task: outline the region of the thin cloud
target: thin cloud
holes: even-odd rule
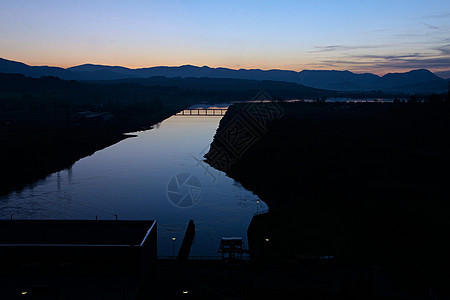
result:
[[[437,48],[435,49],[441,52],[441,55],[448,56],[450,55],[450,44],[446,44],[448,45],[444,45]]]
[[[438,30],[442,28],[442,27],[432,25],[427,23],[422,23],[429,29],[434,30]]]
[[[430,35],[426,33],[401,33],[399,34],[393,35],[394,38],[408,39],[409,38],[426,37],[430,37]]]
[[[430,69],[450,69],[450,57],[441,57],[439,58],[435,58],[419,59],[413,60],[415,59],[409,59],[393,61],[381,62],[383,63],[377,63],[378,66],[390,68],[413,69],[423,68]]]
[[[309,51],[314,53],[329,52],[330,56],[313,64],[329,68],[361,70],[380,69],[416,69],[423,68],[437,70],[446,70],[450,69],[450,47],[449,38],[445,37],[439,41],[419,43],[415,43],[407,42],[394,45],[368,45],[350,46],[340,45],[318,46],[316,51]],[[401,46],[411,45],[412,44],[419,45],[420,51],[408,53],[390,54],[381,54],[377,51],[370,51],[371,48],[385,48],[383,52],[388,53],[389,49]],[[352,49],[370,49],[356,55],[352,55],[341,50],[349,50]],[[427,45],[424,49],[420,48]]]
[[[392,60],[407,59],[412,58],[427,57],[429,56],[419,53],[412,53],[414,54],[395,55],[365,55],[353,56],[354,58],[363,59],[373,59]]]
[[[317,46],[313,48],[317,50],[312,50],[308,52],[313,53],[318,53],[324,52],[341,51],[351,50],[364,49],[370,49],[384,47],[381,45],[329,45],[327,46]]]
[[[442,13],[436,14],[424,16],[421,18],[446,18],[450,17],[450,12],[444,12]]]
[[[321,60],[321,64],[328,65],[336,66],[339,65],[372,65],[375,63],[372,61],[358,61],[338,59],[335,60],[331,59]]]
[[[394,68],[403,69],[417,69],[421,68],[432,69],[438,69],[443,70],[450,69],[450,55],[445,57],[425,58],[395,58],[387,59],[383,61],[373,61],[369,60],[363,61],[355,61],[348,59],[344,60],[340,59],[332,60],[323,60],[321,63],[325,65],[334,67],[346,65],[350,68],[353,66],[358,67],[365,66],[373,68],[381,68],[390,69]]]

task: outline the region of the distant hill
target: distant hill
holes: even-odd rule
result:
[[[381,77],[370,73],[358,74],[348,71],[322,70],[304,70],[299,72],[287,70],[279,70],[241,69],[237,70],[225,68],[213,68],[206,66],[201,67],[189,65],[173,67],[163,66],[134,69],[118,66],[87,64],[71,67],[66,69],[54,67],[42,66],[36,67],[17,62],[0,59],[0,72],[9,73],[18,73],[33,77],[47,76],[52,75],[64,79],[87,80],[120,80],[130,78],[145,78],[162,76],[170,78],[180,77],[185,78],[191,77],[198,78],[219,78],[280,81],[295,83],[320,89],[327,89],[343,91],[375,91],[409,93],[426,93],[435,92],[440,93],[448,91],[448,84],[446,80],[425,69],[415,70],[403,73],[389,73]],[[439,74],[446,74],[444,71]]]
[[[290,82],[268,81],[221,78],[199,78],[193,77],[183,78],[179,77],[171,78],[164,77],[136,78],[99,81],[86,81],[64,80],[51,76],[35,78],[20,74],[0,73],[0,94],[5,96],[4,101],[0,106],[7,107],[14,107],[21,103],[29,97],[42,98],[43,103],[53,99],[52,97],[61,97],[65,99],[68,95],[77,103],[95,103],[103,109],[114,104],[118,101],[137,104],[150,99],[158,99],[167,104],[179,103],[228,103],[232,101],[245,101],[252,100],[263,90],[274,99],[296,99],[303,98],[310,99],[320,97],[341,97],[341,92],[317,89]],[[344,97],[350,97],[354,95],[342,95]],[[19,97],[19,101],[13,97]]]
[[[441,71],[439,72],[435,72],[436,75],[440,77],[445,79],[450,80],[450,71]]]
[[[0,58],[0,72],[5,73],[16,73],[21,74],[32,77],[51,76],[56,76],[62,79],[84,79],[76,73],[70,71],[63,68],[56,67],[42,66],[30,66],[23,63],[19,62],[12,61]]]
[[[332,97],[339,96],[340,92],[329,90],[314,88],[291,82],[285,82],[265,80],[253,80],[245,79],[223,78],[195,77],[175,77],[156,76],[147,78],[132,78],[115,80],[101,81],[92,81],[92,83],[129,84],[134,84],[146,86],[177,87],[184,90],[210,92],[221,92],[221,93],[241,91],[249,92],[248,96],[250,100],[258,91],[263,90],[267,91],[272,97],[279,97],[285,99],[292,99],[297,97],[308,98],[312,98],[320,96]]]
[[[376,83],[378,85],[382,88],[387,88],[385,87],[394,88],[399,86],[415,84],[423,82],[441,81],[445,81],[428,70],[424,69],[417,70],[413,70],[405,73],[389,73],[380,78]]]
[[[186,65],[175,67],[169,67],[165,66],[134,69],[130,69],[122,67],[86,64],[85,65],[77,66],[69,68],[67,69],[76,72],[80,72],[84,74],[87,72],[91,73],[105,70],[119,74],[128,78],[145,78],[157,76],[174,77],[180,77],[184,78],[189,77],[229,78],[236,79],[265,80],[283,81],[301,83],[297,72],[293,71],[280,70],[276,70],[242,69],[237,70],[225,68],[211,68],[207,66],[199,67],[190,65]],[[96,78],[100,80],[104,78]]]
[[[370,90],[371,88],[380,77],[376,75],[370,73],[360,74],[356,74],[349,71],[345,71],[313,70],[304,70],[300,72],[299,71],[300,81],[302,84],[314,87],[321,88],[330,89],[347,90],[345,91],[354,90]]]
[[[448,83],[443,79],[437,76],[429,70],[422,69],[401,73],[389,73],[381,77],[377,75],[369,73],[361,74],[356,74],[349,71],[321,71],[305,70],[300,72],[301,79],[301,83],[305,85],[318,88],[339,90],[344,91],[361,91],[380,90],[386,92],[403,92],[407,93],[424,92],[445,92],[448,87]]]

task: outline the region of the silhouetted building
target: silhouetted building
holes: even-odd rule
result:
[[[156,221],[117,221],[63,220],[2,220],[0,224],[0,288],[5,298],[10,299],[25,296],[36,299],[133,299],[141,287],[141,282],[146,282],[145,289],[152,290],[149,279],[154,271],[156,262]]]
[[[223,254],[222,255],[222,260],[231,260],[242,259],[242,255],[244,251],[244,249],[243,242],[241,237],[223,237],[220,243],[219,253]]]

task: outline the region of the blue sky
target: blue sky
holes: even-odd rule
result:
[[[164,1],[38,0],[0,0],[0,57],[21,61],[34,65],[50,65],[66,67],[86,63],[121,65],[134,68],[161,65],[206,65],[214,67],[277,69],[332,69],[383,74],[387,72],[402,72],[418,68],[427,68],[433,71],[450,70],[450,1],[383,0],[371,1],[250,1],[220,0],[210,1],[168,0]]]

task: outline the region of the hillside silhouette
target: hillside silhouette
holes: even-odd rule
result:
[[[0,72],[7,73],[17,73],[32,77],[51,76],[56,76],[63,79],[72,80],[114,80],[130,78],[144,78],[162,76],[170,78],[177,77],[185,78],[190,77],[200,78],[204,77],[213,78],[280,81],[291,82],[315,88],[345,91],[376,91],[406,93],[434,92],[439,93],[447,91],[447,81],[424,69],[411,71],[403,73],[389,73],[383,76],[379,76],[371,73],[359,74],[348,71],[304,70],[299,72],[287,70],[279,70],[241,69],[237,70],[226,68],[213,68],[206,66],[201,67],[189,65],[174,67],[163,66],[133,69],[119,66],[114,66],[87,64],[71,67],[66,69],[62,68],[43,66],[34,67],[21,63],[0,58]]]

